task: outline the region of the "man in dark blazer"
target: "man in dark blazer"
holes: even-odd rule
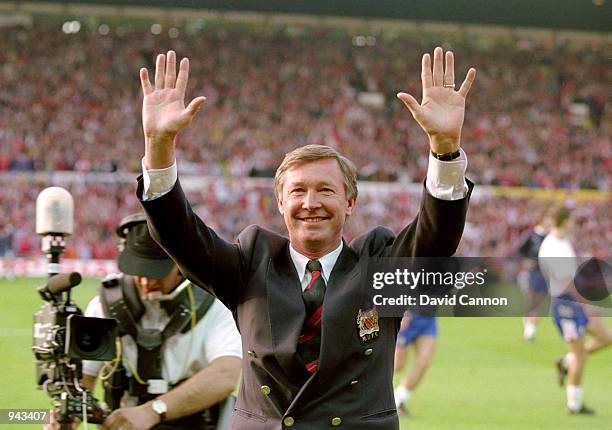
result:
[[[343,226],[355,207],[357,195],[356,167],[332,148],[314,144],[289,152],[275,175],[275,190],[278,206],[289,232],[288,238],[254,225],[246,228],[234,243],[226,242],[194,214],[182,191],[176,172],[175,137],[193,118],[206,99],[199,97],[183,107],[189,64],[186,58],[181,61],[177,77],[175,52],[157,56],[154,85],[150,83],[146,68],[139,71],[143,90],[143,126],[145,137],[144,173],[137,191],[147,214],[152,235],[194,283],[204,285],[232,311],[241,334],[244,353],[242,383],[232,422],[232,429],[271,430],[286,428],[313,430],[335,427],[350,429],[398,429],[392,384],[394,348],[401,318],[378,318],[361,277],[369,257],[452,256],[461,238],[471,187],[464,178],[467,161],[459,145],[467,94],[476,74],[471,68],[459,90],[455,92],[453,54],[436,47],[433,57],[425,53],[422,62],[423,101],[420,105],[410,94],[397,94],[430,138],[429,168],[420,210],[416,219],[396,236],[385,228],[376,228],[348,245],[342,238]]]

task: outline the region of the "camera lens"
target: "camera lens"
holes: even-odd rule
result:
[[[75,342],[79,349],[85,352],[92,352],[99,348],[102,339],[100,334],[95,332],[95,328],[88,324],[87,324],[82,327],[80,327],[78,332],[76,333]]]
[[[102,361],[108,361],[115,357],[115,339],[117,335],[117,322],[113,319],[86,317],[79,315],[72,315],[68,317],[67,332],[66,352],[71,358],[78,359]]]

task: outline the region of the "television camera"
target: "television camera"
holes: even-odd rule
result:
[[[65,238],[73,233],[73,200],[69,192],[59,187],[48,187],[40,193],[37,200],[36,233],[42,236],[42,250],[47,257],[48,279],[46,284],[37,289],[44,302],[39,311],[34,314],[33,335],[33,350],[36,361],[36,375],[37,385],[52,399],[54,415],[61,429],[70,429],[76,417],[86,422],[99,424],[103,422],[107,414],[90,392],[81,386],[79,382],[82,377],[82,360],[109,361],[116,357],[117,322],[113,319],[85,317],[78,305],[71,300],[71,289],[81,282],[81,276],[78,272],[60,273],[60,257],[65,247]]]

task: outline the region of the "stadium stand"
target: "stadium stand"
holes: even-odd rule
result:
[[[178,38],[140,26],[103,27],[98,21],[72,34],[61,33],[61,23],[42,21],[30,26],[0,27],[0,178],[4,188],[0,196],[0,232],[14,225],[13,247],[18,258],[39,255],[39,240],[33,233],[34,205],[37,193],[48,185],[64,184],[75,196],[77,232],[69,244],[67,257],[86,259],[114,259],[116,250],[113,229],[119,218],[139,208],[132,190],[142,151],[137,70],[142,64],[151,68],[154,53],[169,48],[192,59],[193,86],[188,93],[208,96],[203,116],[180,137],[181,174],[191,178],[190,197],[224,237],[231,238],[250,222],[282,230],[268,180],[253,177],[270,177],[286,151],[307,143],[331,144],[356,162],[364,182],[357,212],[351,221],[348,238],[380,223],[396,229],[414,214],[427,161],[426,138],[394,95],[399,89],[419,94],[420,82],[405,80],[417,71],[420,52],[432,49],[439,40],[387,34],[353,36],[340,29],[234,25],[182,29]],[[570,199],[576,206],[578,216],[577,247],[582,253],[610,255],[612,224],[606,214],[611,212],[612,165],[611,122],[604,98],[612,77],[605,53],[599,45],[562,43],[551,46],[530,39],[511,45],[499,41],[494,44],[458,37],[449,44],[461,60],[457,70],[478,65],[478,84],[471,98],[462,140],[469,156],[468,176],[480,185],[479,203],[471,206],[461,252],[465,255],[509,256],[544,207],[555,201]],[[500,188],[485,188],[481,185],[521,187],[523,194]],[[542,191],[535,199],[530,191],[557,188],[565,191]]]
[[[176,39],[135,29],[120,35],[103,35],[89,27],[75,34],[62,34],[56,24],[0,30],[3,92],[0,108],[0,169],[22,171],[58,170],[91,171],[137,171],[141,152],[141,129],[139,121],[139,86],[134,84],[134,71],[143,65],[151,65],[153,53],[167,47],[193,59],[194,94],[207,94],[206,117],[191,126],[181,139],[182,160],[188,160],[191,173],[240,176],[271,174],[286,151],[311,142],[332,144],[356,162],[364,179],[419,182],[425,173],[425,138],[394,95],[400,89],[419,93],[419,81],[406,81],[419,67],[419,53],[433,48],[435,41],[373,39],[367,46],[355,46],[349,37],[336,35],[330,30],[295,37],[284,31],[243,31],[222,29],[183,35]],[[484,48],[465,42],[451,45],[460,60],[459,71],[474,63],[479,67],[479,86],[473,95],[463,137],[464,145],[470,149],[470,175],[477,183],[510,186],[610,189],[612,185],[612,158],[610,140],[610,115],[604,115],[606,91],[612,78],[604,50],[563,46],[513,48],[502,45]]]

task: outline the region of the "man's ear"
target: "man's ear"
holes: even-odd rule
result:
[[[346,215],[347,217],[351,215],[354,208],[356,204],[356,198],[350,198],[349,200],[348,198],[347,204]]]
[[[276,195],[277,207],[281,215],[284,215],[284,210],[282,198]]]

